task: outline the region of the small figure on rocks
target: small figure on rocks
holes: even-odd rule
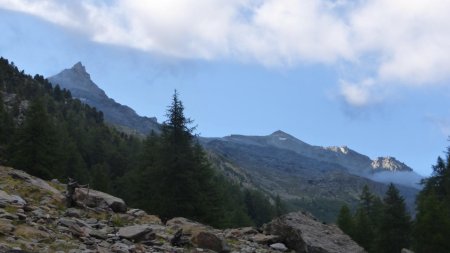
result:
[[[175,246],[182,247],[189,244],[189,239],[184,236],[183,237],[182,229],[179,229],[174,235],[170,242],[172,246]]]
[[[76,188],[80,187],[80,186],[77,181],[69,177],[67,185],[66,200],[67,208],[74,207],[76,203],[75,204],[74,196]]]

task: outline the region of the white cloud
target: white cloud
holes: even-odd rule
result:
[[[377,85],[373,79],[366,79],[358,83],[352,83],[344,80],[340,80],[340,94],[344,99],[347,104],[357,107],[361,107],[381,101],[384,97],[378,89]]]
[[[353,67],[367,65],[371,73],[354,82],[340,81],[340,93],[349,104],[359,106],[373,103],[382,99],[378,93],[388,85],[401,85],[424,86],[440,83],[450,78],[450,0],[367,0],[361,1],[339,0],[135,0],[81,0],[77,1],[59,0],[0,0],[0,8],[23,12],[40,17],[54,23],[74,30],[94,41],[138,49],[146,52],[178,58],[207,59],[234,59],[259,63],[268,66],[293,66],[304,63],[318,63],[330,65],[345,63],[350,72]]]

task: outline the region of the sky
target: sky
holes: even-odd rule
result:
[[[130,106],[140,115],[157,116],[159,123],[165,119],[165,111],[176,88],[186,108],[185,113],[194,120],[199,134],[206,137],[220,137],[232,134],[267,135],[277,130],[282,130],[310,144],[324,146],[347,146],[372,158],[390,155],[405,163],[422,175],[429,175],[438,156],[444,156],[450,130],[450,1],[443,0],[165,0],[0,0],[0,56],[5,57],[30,74],[54,75],[81,60],[95,83],[117,102]]]

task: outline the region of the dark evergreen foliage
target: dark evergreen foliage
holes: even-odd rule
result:
[[[409,247],[411,242],[411,226],[412,224],[410,215],[407,212],[403,197],[400,194],[397,188],[392,184],[390,184],[383,201],[383,206],[380,223],[378,225],[375,240],[374,252],[385,253],[397,253],[401,251],[401,249]]]
[[[364,187],[360,196],[360,202],[353,217],[348,207],[344,205],[341,210],[337,220],[338,226],[347,234],[370,253],[400,252],[402,248],[409,248],[411,241],[411,219],[406,210],[404,200],[395,186],[392,183],[389,187],[383,200],[372,194],[367,186]]]
[[[450,146],[447,150],[445,162],[441,157],[438,157],[436,165],[433,166],[433,175],[429,178],[423,181],[424,188],[419,194],[417,200],[417,212],[413,235],[414,248],[417,253],[423,253],[432,252],[439,253],[450,252],[450,166]]]
[[[337,218],[337,224],[338,226],[343,232],[352,237],[354,237],[354,227],[353,218],[350,210],[348,206],[344,204],[341,208],[339,214]]]

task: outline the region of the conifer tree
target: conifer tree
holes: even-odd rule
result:
[[[178,96],[176,91],[172,100],[172,104],[168,107],[167,116],[168,120],[162,126],[162,132],[157,145],[156,150],[157,155],[153,164],[148,172],[151,177],[150,182],[153,186],[155,196],[153,199],[151,208],[164,219],[181,216],[199,220],[210,224],[217,225],[223,217],[222,213],[220,194],[219,190],[213,181],[214,177],[214,172],[205,155],[200,145],[194,140],[193,129],[187,126],[193,122],[184,116],[184,107]]]
[[[345,203],[341,208],[337,219],[337,224],[338,226],[343,232],[352,237],[354,236],[353,231],[354,229],[353,218],[351,214],[351,212],[349,208]]]
[[[439,156],[436,164],[433,168],[433,175],[429,178],[423,181],[424,187],[417,197],[417,212],[414,230],[414,248],[417,253],[428,253],[426,252],[442,253],[450,251],[450,165],[450,146],[446,154],[447,156],[445,161]]]
[[[400,194],[397,188],[391,183],[383,200],[383,210],[380,223],[377,230],[375,241],[375,252],[384,253],[396,253],[400,252],[402,248],[409,248],[411,235],[411,217],[407,212],[403,197]]]
[[[382,210],[381,209],[381,200],[370,192],[369,187],[365,185],[360,196],[360,202],[356,211],[354,219],[354,224],[353,239],[368,251],[373,253],[374,241],[374,237],[377,231],[377,225],[379,222]]]
[[[33,175],[47,179],[52,177],[52,171],[55,164],[57,143],[55,136],[55,130],[51,120],[41,99],[37,99],[31,103],[29,108],[22,128],[21,128],[14,145],[12,162],[15,167],[27,171]]]

